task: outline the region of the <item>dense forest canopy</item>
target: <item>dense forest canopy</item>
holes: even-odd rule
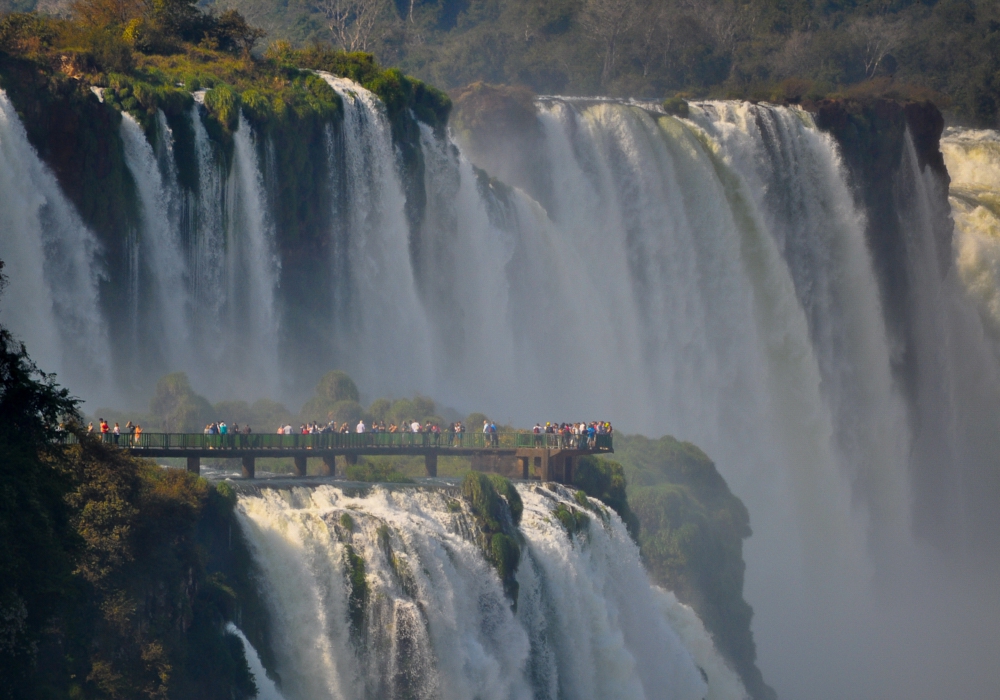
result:
[[[476,81],[524,85],[540,93],[603,94],[661,97],[680,92],[698,96],[735,96],[793,100],[808,93],[824,94],[863,84],[866,90],[931,96],[961,119],[995,126],[1000,105],[1000,5],[992,0],[552,0],[220,0],[206,6],[222,18],[226,10],[237,8],[251,25],[266,28],[270,40],[288,39],[294,47],[327,42],[348,51],[371,51],[382,61],[448,90]],[[30,9],[33,0],[3,0],[0,7]],[[51,0],[40,0],[38,10],[59,9]]]
[[[130,45],[147,52],[169,51],[172,36],[209,47],[247,51],[280,40],[298,48],[319,44],[331,45],[348,52],[363,51],[448,91],[476,81],[522,85],[540,93],[629,95],[639,97],[693,96],[736,97],[790,101],[845,92],[933,99],[957,120],[995,127],[1000,109],[1000,4],[990,0],[505,0],[217,0],[194,5],[184,1],[93,0],[0,0],[0,11],[32,11],[74,17],[91,26],[117,26]],[[268,33],[265,43],[258,26]]]

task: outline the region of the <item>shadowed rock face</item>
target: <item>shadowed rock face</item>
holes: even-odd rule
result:
[[[908,206],[902,169],[907,167],[904,157],[907,133],[912,142],[920,170],[930,169],[938,185],[935,211],[940,214],[934,228],[940,271],[943,278],[951,265],[952,227],[947,200],[949,179],[939,144],[945,121],[936,106],[929,102],[902,103],[884,99],[864,100],[824,100],[813,106],[817,126],[831,134],[839,143],[850,177],[855,197],[867,216],[866,235],[880,287],[886,324],[893,339],[902,350],[896,357],[894,372],[903,382],[912,400],[915,389],[915,362],[911,310],[912,281],[907,270],[906,231],[900,216],[902,207]]]

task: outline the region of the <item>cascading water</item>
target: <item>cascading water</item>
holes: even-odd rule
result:
[[[375,96],[349,80],[322,73],[320,74],[340,96],[344,109],[343,127],[338,139],[330,133],[328,147],[334,190],[331,234],[333,238],[331,267],[344,273],[334,284],[329,306],[336,321],[332,345],[345,366],[371,390],[390,392],[427,388],[423,380],[429,369],[429,337],[423,306],[417,298],[410,258],[410,236],[404,208],[405,202],[389,126],[384,110]]]
[[[96,241],[62,193],[54,177],[28,142],[25,131],[6,93],[0,90],[0,257],[5,263],[4,274],[10,282],[3,298],[3,322],[18,338],[26,343],[33,358],[45,372],[57,372],[64,383],[72,383],[74,393],[109,400],[117,396],[111,371],[111,357],[98,297],[98,281],[102,273]]]
[[[947,129],[940,145],[951,180],[950,191],[950,202],[956,226],[956,261],[962,281],[977,304],[985,327],[994,345],[995,351],[1000,355],[1000,135],[997,131],[979,130]]]
[[[166,366],[183,367],[192,363],[185,353],[190,350],[191,335],[187,324],[189,311],[187,298],[186,267],[175,207],[170,206],[174,195],[172,181],[165,182],[160,170],[161,165],[141,127],[132,116],[125,113],[122,118],[121,133],[126,161],[135,182],[141,210],[142,230],[139,239],[139,260],[146,265],[144,272],[152,278],[150,285],[153,299],[147,300],[138,299],[145,284],[132,290],[138,313],[156,318],[157,324],[137,323],[142,328],[161,332],[144,349],[144,356],[155,358],[160,351],[166,356],[161,360]],[[165,130],[166,122],[158,119],[160,140],[169,139],[169,130]]]
[[[952,204],[959,225],[957,267],[942,257],[938,182],[922,170],[908,137],[894,186],[908,288],[906,325],[891,318],[865,238],[866,220],[851,191],[836,145],[803,110],[733,103],[693,103],[688,120],[667,116],[652,105],[550,98],[537,101],[537,140],[499,145],[495,150],[534,167],[530,174],[467,150],[478,167],[510,174],[521,190],[490,179],[444,134],[420,126],[418,167],[405,163],[384,108],[372,94],[348,80],[324,76],[343,101],[343,116],[327,125],[325,147],[312,150],[329,174],[330,210],[326,230],[330,276],[307,290],[323,299],[307,327],[322,338],[315,357],[289,356],[285,313],[299,301],[277,283],[298,264],[285,256],[274,201],[273,147],[241,117],[229,150],[206,131],[199,104],[190,115],[198,190],[179,188],[163,123],[153,152],[128,123],[122,127],[143,212],[165,206],[165,219],[145,222],[134,249],[137,286],[148,283],[153,245],[181,246],[183,270],[154,270],[159,280],[187,280],[189,301],[136,322],[163,323],[190,332],[192,351],[169,350],[171,365],[145,367],[148,377],[183,368],[211,398],[303,398],[282,387],[309,385],[322,370],[344,367],[371,397],[421,391],[446,404],[521,423],[594,416],[651,436],[669,432],[702,446],[749,509],[755,533],[747,544],[747,597],[756,609],[754,628],[764,675],[787,698],[974,696],[999,681],[985,660],[970,674],[957,658],[973,659],[993,636],[981,581],[969,568],[994,522],[998,377],[994,270],[989,183],[957,174]],[[0,206],[12,226],[0,241],[12,282],[2,312],[74,390],[88,396],[95,372],[64,361],[107,356],[73,349],[103,338],[92,241],[28,145],[9,103],[2,99]],[[291,698],[392,685],[369,665],[356,675],[341,582],[342,562],[329,523],[320,528],[310,505],[282,514],[310,532],[308,548],[261,554],[265,569],[282,558],[305,596],[295,609],[274,606],[288,634],[311,635],[312,642],[281,664],[305,670],[286,680]],[[530,625],[521,606],[516,617],[497,618],[515,646],[468,661],[486,677],[521,663],[511,657]],[[404,647],[438,650],[436,639],[419,637],[422,611],[399,596],[381,613],[412,632]],[[944,140],[949,165],[982,164],[991,137],[964,133]],[[446,692],[440,657],[426,655],[402,675],[426,693]],[[75,251],[71,275],[53,275],[47,246],[55,239]],[[414,171],[422,174],[423,202],[406,201]],[[566,663],[551,646],[550,664],[564,688]],[[523,676],[512,672],[497,683],[517,694]],[[520,574],[525,591],[539,562],[529,557]],[[944,572],[923,543],[934,542],[949,563]],[[289,527],[257,538],[277,549]],[[242,503],[263,508],[274,493]],[[67,290],[85,303],[66,308]],[[158,171],[165,194],[153,196]],[[86,313],[85,335],[73,334]]]
[[[520,486],[524,507],[517,607],[513,609],[497,574],[474,541],[475,521],[455,493],[436,489],[374,489],[356,495],[331,486],[286,490],[262,489],[258,495],[241,495],[236,513],[261,573],[273,623],[272,640],[285,698],[563,698],[743,698],[743,688],[718,656],[692,614],[668,594],[651,587],[622,521],[594,500],[588,522],[578,534],[569,535],[553,513],[556,506],[579,508],[570,491]],[[358,568],[366,593],[359,594]],[[707,676],[707,689],[695,660]]]
[[[269,678],[257,652],[240,629],[229,622],[226,627],[227,632],[238,637],[243,644],[250,671],[254,678],[258,691],[256,700],[286,700],[277,688],[273,680]]]
[[[280,387],[280,375],[278,371],[278,341],[279,321],[275,308],[278,260],[275,247],[273,226],[267,210],[263,181],[251,130],[246,118],[241,113],[234,137],[234,152],[231,172],[227,180],[226,211],[227,230],[226,245],[226,313],[229,335],[228,355],[221,358],[223,363],[235,362],[240,372],[258,379],[262,393],[275,395]]]

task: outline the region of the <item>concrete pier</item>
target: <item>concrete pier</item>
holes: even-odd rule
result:
[[[297,455],[293,457],[294,465],[294,472],[296,476],[302,477],[307,475],[307,456]]]
[[[336,476],[336,455],[324,455],[322,458],[322,464],[320,470],[320,476]]]

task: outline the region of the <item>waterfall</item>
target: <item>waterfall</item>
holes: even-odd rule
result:
[[[273,681],[268,677],[257,652],[240,629],[232,623],[228,623],[226,627],[227,632],[239,638],[244,648],[250,671],[253,676],[258,689],[256,700],[285,700]]]
[[[519,486],[525,509],[519,531],[523,539],[517,578],[521,589],[514,611],[499,578],[474,541],[474,519],[452,492],[431,488],[374,489],[358,494],[330,486],[284,490],[262,489],[258,495],[241,495],[236,512],[262,576],[273,623],[273,642],[284,698],[406,698],[704,698],[706,684],[671,619],[686,620],[683,635],[703,637],[697,658],[707,676],[707,698],[745,698],[744,690],[701,633],[691,629],[690,612],[650,585],[635,548],[618,517],[593,500],[590,520],[581,532],[569,536],[552,513],[557,504],[578,507],[570,491]],[[360,560],[367,589],[362,614],[352,613],[352,570]]]
[[[98,243],[61,192],[55,178],[28,142],[24,128],[5,92],[0,89],[0,258],[5,261],[4,275],[10,280],[2,301],[2,322],[26,345],[33,359],[43,371],[59,373],[62,383],[72,382],[73,393],[91,398],[109,400],[118,394],[112,371],[106,324],[100,313],[98,282],[102,275]]]
[[[342,137],[328,141],[331,170],[336,178],[331,233],[333,242],[331,266],[344,272],[347,279],[335,280],[334,296],[328,301],[336,323],[332,342],[342,362],[369,391],[387,393],[429,389],[426,379],[429,368],[429,342],[424,310],[417,297],[410,257],[410,236],[405,210],[405,200],[389,124],[383,106],[373,94],[351,81],[324,73],[319,73],[341,97],[344,110]]]
[[[266,196],[254,141],[249,124],[241,112],[237,129],[233,136],[235,144],[232,166],[226,196],[227,209],[226,268],[227,280],[226,295],[228,320],[227,355],[219,359],[225,364],[235,363],[238,371],[226,373],[230,382],[237,381],[239,376],[254,377],[261,383],[258,390],[267,395],[278,394],[282,375],[278,359],[279,320],[274,306],[278,274],[278,260],[275,246],[273,225],[266,207]]]
[[[276,212],[275,145],[241,117],[233,134],[210,133],[201,103],[189,112],[197,187],[179,183],[173,134],[158,114],[154,147],[126,116],[121,135],[142,215],[140,231],[119,232],[129,277],[106,282],[134,290],[135,335],[126,355],[154,343],[163,357],[139,357],[150,377],[183,368],[210,399],[275,397],[296,407],[321,370],[347,369],[368,398],[423,392],[461,411],[484,410],[500,421],[607,419],[628,432],[674,435],[702,446],[749,510],[755,534],[746,545],[746,589],[763,672],[783,696],[820,698],[973,695],[994,680],[983,663],[967,674],[956,659],[990,647],[989,567],[996,515],[1000,374],[1000,255],[997,248],[998,141],[994,132],[950,131],[942,144],[952,177],[951,212],[957,225],[954,260],[948,250],[942,183],[922,167],[908,135],[891,189],[901,237],[898,265],[908,284],[897,305],[883,299],[866,221],[834,141],[802,109],[730,102],[692,103],[689,118],[672,117],[650,104],[548,97],[537,100],[537,132],[531,139],[499,141],[484,155],[423,124],[409,130],[407,150],[393,142],[394,122],[375,96],[350,80],[323,75],[344,105],[309,155],[329,174],[330,210],[316,246],[330,273],[308,289],[312,318],[295,326],[316,334],[316,357],[288,357],[287,313],[304,305],[278,281],[300,273],[302,250],[290,253]],[[272,601],[284,638],[276,645],[287,697],[355,695],[405,684],[425,694],[479,692],[478,681],[509,694],[590,691],[572,684],[605,667],[642,686],[655,682],[621,615],[633,608],[615,601],[610,645],[592,642],[586,654],[611,653],[590,668],[551,640],[550,613],[577,619],[537,586],[563,575],[547,566],[578,551],[545,549],[536,532],[519,571],[523,599],[515,615],[494,604],[487,622],[510,644],[498,650],[463,625],[485,624],[481,609],[445,628],[426,623],[433,598],[416,598],[379,568],[386,594],[364,639],[411,659],[402,667],[373,665],[351,634],[341,539],[326,514],[353,498],[322,488],[309,494],[270,491],[240,501],[262,567],[296,602]],[[120,312],[98,298],[101,251],[30,146],[7,97],[0,96],[0,252],[11,280],[1,313],[45,369],[56,368],[73,391],[91,398],[108,387],[107,315]],[[356,501],[363,533],[352,546],[385,567],[370,539],[383,520],[421,562],[437,561],[418,548],[443,552],[455,579],[436,569],[418,572],[465,606],[473,595],[496,602],[499,588],[469,544],[451,532],[436,495],[381,493]],[[663,603],[632,580],[629,590],[653,610]],[[470,643],[443,656],[440,650],[460,631]],[[642,633],[673,649],[667,627]],[[390,501],[416,530],[393,520]],[[407,630],[405,639],[389,637],[381,628]],[[577,621],[596,636],[597,618]],[[499,171],[520,188],[490,178]]]
[[[200,363],[187,368],[200,383],[210,381],[210,377],[221,364],[225,352],[223,312],[226,288],[224,283],[225,277],[226,234],[223,214],[225,201],[224,197],[225,167],[224,159],[206,131],[200,113],[200,94],[195,94],[196,104],[192,106],[190,117],[193,128],[199,180],[199,192],[191,194],[195,222],[192,242],[189,247],[189,267],[193,283],[192,292],[193,320],[198,330]]]
[[[951,128],[946,131],[941,146],[951,180],[950,203],[956,226],[956,261],[962,282],[975,302],[996,353],[1000,356],[1000,134],[995,131],[980,131]]]
[[[136,185],[141,211],[142,229],[139,242],[142,269],[152,278],[151,300],[142,304],[140,298],[144,291],[137,282],[133,294],[137,312],[158,319],[156,324],[136,324],[159,332],[156,337],[145,349],[145,354],[163,352],[165,366],[182,367],[192,364],[186,354],[190,347],[191,339],[187,323],[189,313],[187,296],[186,263],[183,253],[176,207],[172,202],[176,196],[174,189],[175,177],[165,181],[161,173],[160,161],[140,126],[130,114],[122,113],[121,131],[126,161]],[[168,150],[170,135],[160,111],[157,122],[161,141],[166,141]],[[171,165],[173,159],[163,159]]]

